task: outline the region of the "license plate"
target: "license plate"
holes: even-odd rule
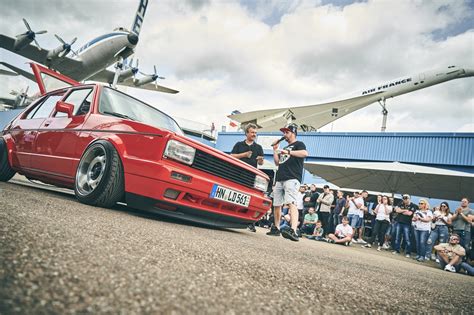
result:
[[[231,189],[214,184],[210,195],[211,198],[218,199],[224,201],[242,206],[247,207],[249,206],[251,197],[248,195]]]

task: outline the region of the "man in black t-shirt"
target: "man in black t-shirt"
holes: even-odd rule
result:
[[[284,134],[284,138],[289,144],[279,151],[279,142],[273,143],[274,161],[278,168],[276,175],[276,183],[274,189],[274,224],[266,235],[280,235],[279,226],[281,215],[281,209],[283,205],[288,205],[290,217],[291,228],[281,232],[282,236],[294,241],[298,241],[299,239],[296,233],[296,229],[298,224],[298,213],[297,204],[298,190],[302,180],[304,159],[308,154],[304,143],[296,140],[297,134],[297,126],[294,124],[290,124],[280,129]]]
[[[399,206],[395,207],[394,211],[397,215],[395,219],[396,224],[394,225],[395,231],[394,249],[393,254],[399,254],[400,252],[401,243],[402,235],[406,245],[405,250],[405,255],[408,259],[411,254],[411,227],[413,215],[418,208],[418,206],[411,202],[409,194],[403,194],[402,201]]]
[[[250,123],[245,127],[245,131],[246,139],[242,141],[235,144],[230,154],[246,163],[255,167],[258,165],[262,165],[264,161],[264,155],[262,146],[255,142],[257,134],[257,125]]]
[[[238,142],[235,144],[231,152],[231,155],[256,168],[257,164],[262,165],[264,161],[263,155],[264,155],[262,146],[255,142],[257,134],[257,126],[251,123],[245,126],[245,132],[246,138],[244,141]],[[251,223],[248,227],[251,232],[256,232],[255,225]]]

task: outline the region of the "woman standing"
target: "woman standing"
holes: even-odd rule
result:
[[[436,259],[435,255],[432,252],[433,247],[438,240],[440,244],[441,243],[447,243],[449,235],[448,225],[451,225],[451,215],[448,203],[446,202],[441,202],[439,210],[434,211],[433,221],[434,226],[428,239],[426,249],[425,259],[428,260],[431,258],[432,260]]]
[[[361,246],[367,248],[371,248],[376,236],[377,236],[379,246],[376,250],[381,251],[384,241],[385,234],[390,224],[390,214],[393,210],[388,197],[383,195],[381,198],[381,202],[379,202],[374,210],[375,216],[376,216],[374,229],[368,242],[368,244]]]
[[[426,249],[426,245],[431,229],[431,222],[433,218],[432,210],[429,210],[429,206],[428,202],[424,199],[420,199],[419,204],[419,210],[417,210],[413,216],[413,220],[415,227],[415,231],[416,247],[417,255],[415,259],[420,262],[423,262],[425,259]]]

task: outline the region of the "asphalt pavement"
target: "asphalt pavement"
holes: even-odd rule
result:
[[[164,219],[119,205],[114,210],[87,206],[78,202],[71,191],[29,184],[24,178],[17,176],[10,183],[0,183],[0,314],[118,314],[240,314],[263,313],[267,314],[362,313],[472,313],[472,298],[474,290],[474,277],[439,270],[434,263],[419,263],[411,259],[354,245],[347,247],[304,239],[297,242],[265,235],[266,229],[258,228],[256,233],[245,230],[216,229]]]

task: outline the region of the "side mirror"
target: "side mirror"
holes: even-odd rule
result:
[[[74,106],[73,104],[67,103],[62,101],[58,101],[56,104],[55,108],[56,112],[59,112],[66,113],[68,117],[69,118],[73,116]]]

